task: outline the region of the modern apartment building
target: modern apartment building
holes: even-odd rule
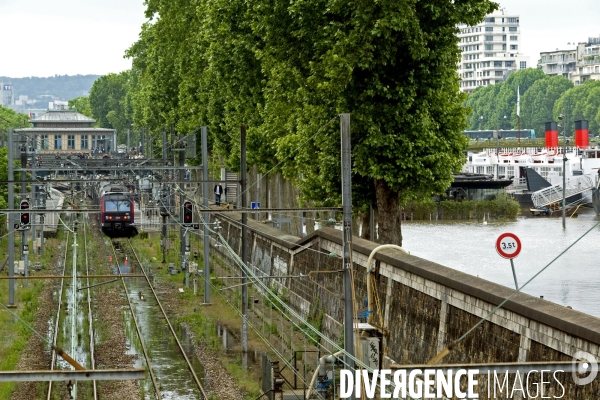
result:
[[[537,65],[546,74],[552,76],[560,75],[566,78],[569,78],[569,73],[575,71],[578,51],[577,49],[567,50],[561,50],[557,49],[556,51],[546,52],[540,52],[540,64]]]
[[[12,84],[8,82],[0,82],[0,105],[5,106],[9,106],[13,104],[14,104],[14,95],[13,91]]]
[[[475,26],[459,25],[459,46],[462,53],[458,68],[458,74],[461,79],[460,90],[468,93],[480,86],[485,86],[504,81],[512,71],[528,68],[529,64],[529,57],[520,53],[520,41],[521,37],[519,16],[514,14],[508,14],[503,8],[486,16],[483,22]]]
[[[589,79],[596,80],[600,79],[600,37],[590,37],[587,42],[579,42],[575,49],[567,50],[558,50],[540,53],[540,62],[538,66],[545,73],[551,76],[560,75],[571,80],[576,86],[584,82]]]

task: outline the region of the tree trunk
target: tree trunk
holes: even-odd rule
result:
[[[394,244],[400,246],[402,245],[401,224],[401,213],[399,205],[398,193],[390,189],[384,180],[375,179],[375,185],[377,204],[377,209],[378,213],[377,217],[379,238],[378,242],[384,244]]]
[[[362,218],[362,216],[358,215],[356,215],[352,217],[352,235],[359,237],[360,225]]]
[[[361,238],[368,240],[370,240],[370,214],[368,210],[366,213],[361,215],[362,230],[361,231]]]

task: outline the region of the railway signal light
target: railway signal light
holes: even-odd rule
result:
[[[188,200],[183,203],[183,226],[187,227],[192,225],[193,217],[193,205],[191,201]]]
[[[20,218],[21,225],[29,225],[30,223],[30,213],[28,212],[22,212]],[[20,204],[20,209],[23,210],[29,210],[30,208],[30,204],[28,200],[22,200]]]

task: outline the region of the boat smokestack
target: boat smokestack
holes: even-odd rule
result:
[[[549,148],[556,148],[559,146],[558,141],[558,136],[557,123],[555,122],[546,122],[545,127],[545,139],[546,147]]]
[[[576,120],[575,123],[575,143],[578,148],[585,148],[589,147],[589,137],[588,120]]]

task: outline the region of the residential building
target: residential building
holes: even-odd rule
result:
[[[480,86],[485,86],[504,81],[511,72],[529,67],[529,57],[520,53],[521,43],[520,20],[519,15],[506,13],[505,9],[501,9],[486,16],[483,22],[475,26],[468,26],[464,24],[457,25],[460,31],[458,35],[460,40],[459,47],[462,52],[458,68],[458,74],[461,80],[460,85],[460,91],[469,92]]]
[[[576,86],[584,82],[589,79],[596,80],[600,80],[600,37],[590,37],[584,46],[577,46],[581,50],[577,57],[576,70],[569,74],[569,78]]]
[[[600,37],[590,37],[587,42],[579,42],[574,49],[549,51],[540,53],[540,60],[538,67],[546,74],[552,76],[560,75],[572,81],[576,86],[584,82],[589,79],[600,80]]]
[[[555,49],[557,51],[545,52],[540,52],[540,64],[537,65],[546,74],[552,76],[560,75],[566,78],[569,78],[569,72],[575,71],[577,58],[578,49],[564,50]]]

